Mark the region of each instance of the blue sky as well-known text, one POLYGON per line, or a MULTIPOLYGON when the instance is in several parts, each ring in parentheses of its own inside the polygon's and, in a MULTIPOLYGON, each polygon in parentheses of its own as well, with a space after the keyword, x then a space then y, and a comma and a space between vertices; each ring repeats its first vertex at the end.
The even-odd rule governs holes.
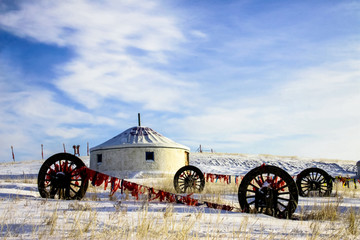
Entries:
POLYGON ((218 152, 263 154, 356 160, 360 160, 360 1, 154 1, 87 1, 83 0, 73 1, 16 1, 4 0, 0 5, 0 161, 12 161, 10 147, 14 146, 16 161, 41 159, 41 143, 46 157, 63 150, 63 142, 70 152, 72 145, 81 145, 81 153, 86 155, 86 143, 93 147, 137 124, 137 112, 141 113, 142 125, 150 127, 164 135, 195 150, 202 144, 205 149, 213 149, 218 152))

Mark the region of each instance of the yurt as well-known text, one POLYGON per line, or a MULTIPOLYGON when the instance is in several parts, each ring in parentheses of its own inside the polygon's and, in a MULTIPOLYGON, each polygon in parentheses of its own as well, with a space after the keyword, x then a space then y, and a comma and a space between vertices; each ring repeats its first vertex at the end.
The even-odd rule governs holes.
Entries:
POLYGON ((189 148, 173 141, 148 127, 137 126, 128 129, 120 134, 101 144, 90 149, 90 168, 113 176, 124 178, 130 178, 140 173, 146 174, 174 174, 180 168, 189 164, 189 148))

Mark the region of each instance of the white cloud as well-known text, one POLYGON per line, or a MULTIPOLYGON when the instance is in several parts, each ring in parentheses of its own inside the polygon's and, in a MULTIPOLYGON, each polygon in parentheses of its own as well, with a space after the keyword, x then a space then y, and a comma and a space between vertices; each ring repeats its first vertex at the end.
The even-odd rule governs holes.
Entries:
POLYGON ((80 128, 67 128, 59 127, 51 128, 53 127, 49 127, 45 129, 45 132, 48 136, 53 137, 65 139, 70 139, 85 135, 89 130, 89 129, 84 128, 78 129, 80 128))
POLYGON ((326 64, 292 71, 291 76, 285 76, 288 80, 273 85, 272 89, 263 95, 250 96, 232 95, 233 99, 217 99, 217 102, 207 106, 197 113, 180 120, 174 119, 170 120, 171 125, 184 129, 183 139, 185 144, 193 146, 204 144, 213 148, 218 151, 231 151, 256 153, 260 150, 266 153, 330 158, 357 159, 360 154, 358 135, 360 137, 360 89, 358 61, 350 59, 346 62, 336 60, 326 64), (187 139, 186 135, 193 137, 187 139))
POLYGON ((60 141, 67 138, 78 138, 84 136, 87 132, 87 128, 83 125, 114 125, 116 120, 109 118, 90 114, 90 113, 78 110, 73 106, 65 104, 59 96, 50 90, 42 87, 30 86, 18 80, 25 78, 20 69, 12 67, 3 59, 0 63, 0 72, 5 73, 0 76, 0 94, 0 116, 1 114, 0 123, 0 161, 11 159, 10 145, 13 145, 16 150, 16 156, 21 155, 23 159, 27 157, 33 158, 33 152, 37 152, 40 143, 51 142, 50 138, 55 137, 60 141))
POLYGON ((108 99, 137 103, 142 104, 144 108, 148 109, 170 111, 178 111, 186 102, 180 100, 186 97, 192 86, 176 79, 171 75, 159 70, 152 69, 151 65, 166 64, 166 51, 178 51, 178 44, 186 40, 177 25, 175 18, 167 14, 163 6, 151 2, 147 3, 131 2, 104 1, 100 4, 95 2, 83 1, 62 1, 58 2, 38 1, 22 3, 21 10, 7 13, 3 17, 1 24, 20 36, 31 37, 41 42, 71 47, 75 50, 76 56, 73 60, 62 67, 58 67, 58 71, 63 73, 61 77, 57 79, 55 84, 75 100, 91 109, 99 107, 108 99), (141 57, 126 51, 132 46, 141 51, 141 57))
POLYGON ((96 108, 101 106, 102 100, 113 99, 131 103, 139 103, 143 104, 145 108, 157 110, 162 110, 173 111, 177 108, 185 94, 181 89, 190 89, 190 85, 173 79, 165 74, 159 73, 153 70, 144 68, 135 63, 125 62, 111 62, 107 63, 106 60, 92 68, 86 60, 81 60, 68 64, 68 71, 72 73, 67 77, 63 77, 57 84, 59 88, 64 90, 79 102, 90 108, 96 108))
POLYGON ((207 34, 201 31, 197 30, 193 30, 189 32, 191 33, 190 34, 194 36, 195 37, 202 39, 208 39, 208 38, 207 34))

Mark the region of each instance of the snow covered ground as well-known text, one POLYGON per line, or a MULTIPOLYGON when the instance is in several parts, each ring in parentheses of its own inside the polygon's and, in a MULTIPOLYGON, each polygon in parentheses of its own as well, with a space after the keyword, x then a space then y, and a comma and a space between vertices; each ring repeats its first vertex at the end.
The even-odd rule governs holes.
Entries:
MULTIPOLYGON (((0 163, 0 238, 13 239, 59 239, 68 238, 91 239, 236 239, 360 239, 360 209, 360 190, 352 188, 343 188, 340 184, 336 184, 331 197, 319 198, 299 198, 299 205, 292 220, 278 219, 260 214, 248 214, 237 212, 229 212, 216 210, 203 207, 191 207, 178 204, 161 203, 157 201, 149 202, 142 200, 137 201, 127 194, 116 193, 111 199, 108 195, 110 191, 104 191, 102 187, 89 187, 84 199, 80 201, 71 201, 47 199, 40 198, 37 189, 36 177, 43 161, 29 161, 18 163, 0 163)), ((190 163, 198 167, 205 172, 232 175, 244 175, 251 169, 264 163, 278 166, 294 175, 306 168, 315 166, 323 169, 332 175, 356 176, 356 161, 302 159, 295 157, 282 157, 267 155, 192 153, 190 157, 190 163)), ((230 189, 216 193, 206 194, 216 202, 224 201, 238 208, 237 187, 230 188, 224 183, 207 183, 207 186, 212 184, 214 188, 230 189)), ((136 179, 145 183, 153 184, 157 180, 141 179, 136 179)), ((88 158, 84 157, 84 162, 88 164, 88 158)), ((204 197, 199 194, 194 196, 198 198, 204 197)))

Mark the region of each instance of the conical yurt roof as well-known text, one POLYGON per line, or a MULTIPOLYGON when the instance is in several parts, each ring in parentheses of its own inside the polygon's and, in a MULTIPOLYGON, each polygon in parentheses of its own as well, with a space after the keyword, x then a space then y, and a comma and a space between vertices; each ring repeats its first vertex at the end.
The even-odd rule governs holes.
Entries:
POLYGON ((133 127, 126 130, 120 134, 99 145, 94 147, 90 149, 90 151, 110 149, 126 148, 147 147, 153 147, 174 148, 178 148, 183 149, 189 151, 190 149, 185 146, 175 142, 172 140, 160 134, 152 129, 148 127, 136 126, 138 127, 133 127))

